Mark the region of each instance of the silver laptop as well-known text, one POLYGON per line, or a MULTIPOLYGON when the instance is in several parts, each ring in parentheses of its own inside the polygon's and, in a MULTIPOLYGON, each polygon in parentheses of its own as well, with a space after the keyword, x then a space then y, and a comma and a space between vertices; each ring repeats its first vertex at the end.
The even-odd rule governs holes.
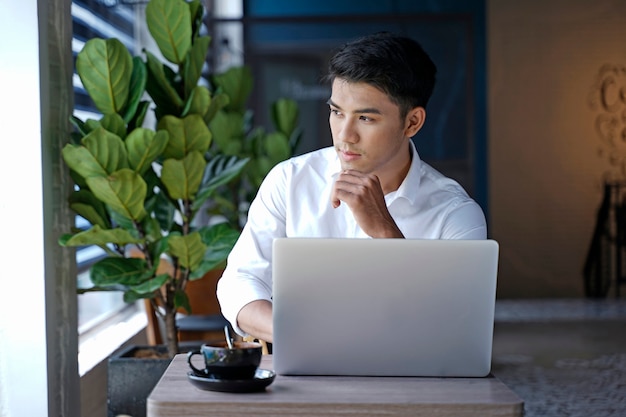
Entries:
POLYGON ((484 377, 490 373, 499 245, 493 240, 342 239, 305 238, 280 238, 273 242, 273 364, 276 372, 285 375, 419 376, 440 377, 484 377))

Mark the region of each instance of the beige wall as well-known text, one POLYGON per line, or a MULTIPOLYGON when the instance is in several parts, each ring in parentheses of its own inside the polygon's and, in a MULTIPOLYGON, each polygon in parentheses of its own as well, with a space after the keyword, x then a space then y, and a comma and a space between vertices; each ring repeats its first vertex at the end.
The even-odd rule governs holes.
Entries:
POLYGON ((498 297, 566 297, 583 295, 582 270, 595 223, 596 212, 602 197, 601 185, 605 174, 616 171, 605 157, 607 149, 594 129, 594 122, 600 111, 591 107, 589 99, 601 67, 605 64, 626 65, 626 0, 490 0, 487 7, 488 71, 488 108, 491 234, 501 245, 498 297))

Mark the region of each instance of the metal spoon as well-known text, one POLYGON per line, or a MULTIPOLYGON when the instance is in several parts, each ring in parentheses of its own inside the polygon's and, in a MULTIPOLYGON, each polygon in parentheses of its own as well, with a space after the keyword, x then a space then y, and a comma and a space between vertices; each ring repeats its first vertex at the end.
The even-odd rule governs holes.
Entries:
POLYGON ((228 326, 227 324, 224 328, 225 335, 227 344, 229 349, 233 349, 233 345, 229 330, 228 326))

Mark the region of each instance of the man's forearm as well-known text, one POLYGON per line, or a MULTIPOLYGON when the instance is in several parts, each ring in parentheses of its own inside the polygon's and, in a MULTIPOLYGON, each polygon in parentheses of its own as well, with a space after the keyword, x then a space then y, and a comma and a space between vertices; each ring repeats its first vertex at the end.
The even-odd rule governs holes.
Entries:
POLYGON ((247 333, 257 338, 271 343, 273 339, 272 303, 266 300, 256 300, 244 306, 237 315, 237 325, 247 333))

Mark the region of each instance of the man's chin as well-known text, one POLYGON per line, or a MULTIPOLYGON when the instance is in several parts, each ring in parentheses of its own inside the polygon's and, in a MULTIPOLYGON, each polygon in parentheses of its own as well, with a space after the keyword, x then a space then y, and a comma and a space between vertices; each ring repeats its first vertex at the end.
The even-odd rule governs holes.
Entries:
POLYGON ((366 174, 371 171, 365 168, 362 164, 346 163, 342 162, 341 165, 342 171, 350 170, 352 171, 356 171, 365 174, 366 174))

